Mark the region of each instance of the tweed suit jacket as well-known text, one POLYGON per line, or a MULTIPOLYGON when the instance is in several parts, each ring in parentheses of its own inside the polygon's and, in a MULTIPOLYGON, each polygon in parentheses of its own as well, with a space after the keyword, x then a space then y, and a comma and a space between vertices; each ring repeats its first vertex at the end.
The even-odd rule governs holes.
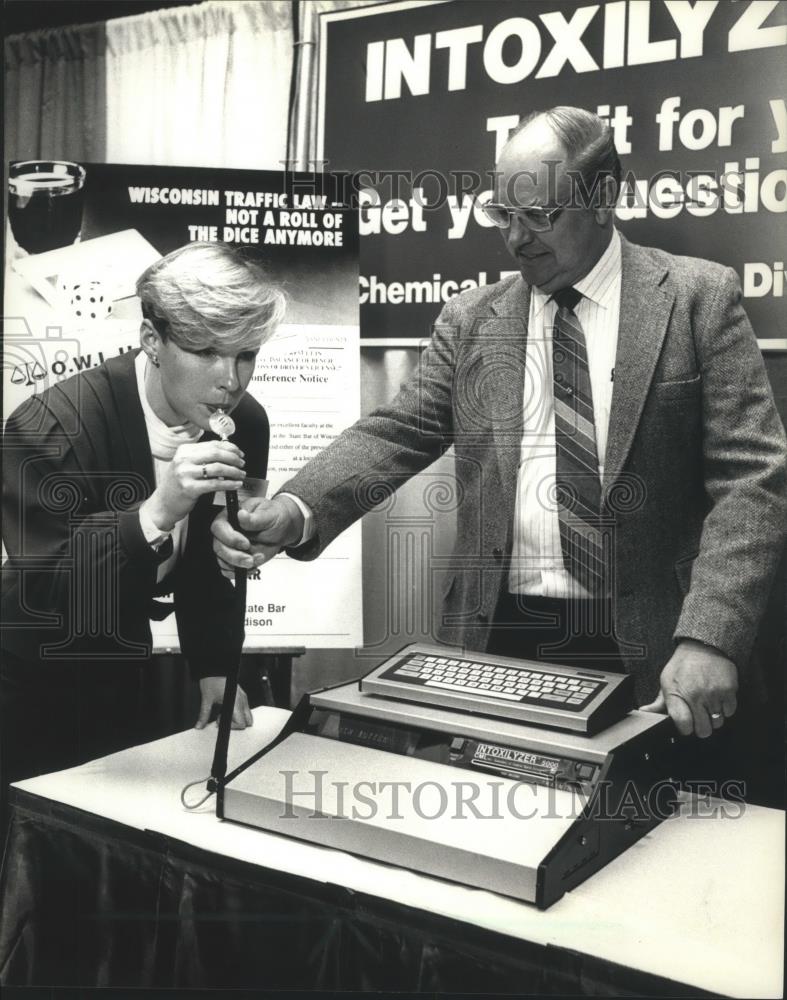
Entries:
MULTIPOLYGON (((743 310, 737 275, 719 264, 634 245, 623 239, 619 334, 602 495, 604 514, 614 521, 612 569, 615 628, 640 704, 656 696, 660 673, 680 638, 692 638, 716 647, 736 663, 742 681, 759 686, 750 655, 787 530, 785 437, 752 328, 743 310)), ((441 312, 416 372, 393 400, 347 430, 281 489, 301 497, 314 511, 318 534, 306 545, 289 552, 297 558, 313 558, 375 501, 453 446, 460 494, 456 543, 445 590, 439 627, 442 640, 483 652, 501 588, 506 588, 523 421, 530 287, 517 275, 491 286, 472 290, 452 299, 441 312)))
MULTIPOLYGON (((140 527, 138 508, 155 487, 153 461, 137 385, 133 350, 30 398, 10 416, 4 432, 3 537, 8 557, 2 572, 2 648, 31 663, 55 660, 141 660, 151 652, 150 620, 156 596, 172 592, 181 648, 195 677, 225 674, 242 642, 232 585, 222 577, 212 551, 210 525, 217 512, 212 493, 201 497, 190 514, 185 548, 172 573, 157 583, 158 566, 169 554, 165 546, 157 552, 147 543, 140 527)), ((245 394, 233 414, 237 429, 234 439, 245 453, 248 474, 265 478, 270 428, 263 407, 245 394)))

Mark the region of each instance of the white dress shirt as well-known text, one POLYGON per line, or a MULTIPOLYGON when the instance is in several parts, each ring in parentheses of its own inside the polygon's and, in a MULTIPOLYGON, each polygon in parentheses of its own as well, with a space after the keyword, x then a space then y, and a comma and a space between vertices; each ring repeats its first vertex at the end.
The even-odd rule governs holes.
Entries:
MULTIPOLYGON (((548 295, 533 287, 529 315, 523 408, 524 417, 513 531, 512 561, 509 576, 510 592, 557 598, 586 597, 591 595, 565 570, 560 539, 558 509, 551 496, 556 477, 556 458, 552 353, 552 331, 558 307, 548 295)), ((589 372, 592 391, 599 475, 603 477, 618 335, 621 286, 621 240, 614 229, 609 245, 593 269, 573 286, 584 296, 574 309, 585 335, 589 372)))
MULTIPOLYGON (((509 588, 511 592, 560 598, 587 597, 589 593, 564 569, 557 507, 549 501, 549 488, 556 480, 556 458, 552 356, 552 333, 557 307, 547 294, 534 287, 531 296, 525 374, 523 435, 518 473, 509 588)), ((618 231, 614 229, 610 242, 594 268, 573 286, 584 296, 574 310, 584 330, 593 400, 599 475, 603 476, 618 334, 621 285, 621 243, 618 231)), ((292 497, 304 514, 305 526, 299 545, 309 540, 317 531, 312 511, 301 499, 290 494, 280 494, 292 497)))

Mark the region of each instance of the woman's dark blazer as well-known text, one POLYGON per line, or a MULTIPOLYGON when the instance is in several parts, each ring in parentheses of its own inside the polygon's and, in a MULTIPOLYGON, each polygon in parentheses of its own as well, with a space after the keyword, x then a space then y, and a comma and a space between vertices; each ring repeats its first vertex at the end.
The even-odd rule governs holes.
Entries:
MULTIPOLYGON (((212 551, 209 525, 217 513, 212 494, 201 497, 189 517, 186 547, 174 570, 157 585, 157 569, 171 551, 171 541, 155 552, 142 535, 137 509, 155 488, 153 462, 137 386, 133 350, 52 387, 21 405, 7 421, 4 438, 3 536, 8 558, 2 570, 2 647, 28 661, 145 659, 151 651, 150 617, 161 616, 155 597, 173 593, 181 649, 196 677, 224 674, 243 641, 242 618, 233 612, 234 588, 221 574, 212 551)), ((264 409, 246 394, 232 415, 238 429, 233 439, 245 453, 247 474, 265 479, 270 429, 264 409)))

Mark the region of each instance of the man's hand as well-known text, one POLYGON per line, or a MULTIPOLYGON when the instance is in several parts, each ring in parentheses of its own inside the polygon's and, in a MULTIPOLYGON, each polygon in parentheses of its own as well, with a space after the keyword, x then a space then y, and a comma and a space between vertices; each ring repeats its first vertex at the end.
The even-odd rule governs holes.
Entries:
POLYGON ((714 648, 693 640, 682 640, 661 673, 660 682, 661 690, 654 702, 640 707, 644 711, 668 713, 682 735, 690 735, 693 731, 699 738, 706 738, 736 712, 737 704, 737 669, 734 663, 714 648))
POLYGON ((297 543, 303 535, 304 518, 296 503, 284 495, 269 500, 258 498, 247 501, 239 511, 239 523, 244 534, 237 532, 230 526, 224 512, 214 520, 211 529, 214 536, 213 547, 223 574, 232 578, 235 568, 250 570, 270 560, 284 547, 297 543))
MULTIPOLYGON (((198 718, 195 725, 195 729, 203 729, 208 723, 213 706, 222 704, 226 677, 213 676, 200 679, 200 684, 201 703, 198 718)), ((253 720, 247 697, 240 685, 236 692, 231 728, 235 730, 244 729, 253 724, 253 720)))

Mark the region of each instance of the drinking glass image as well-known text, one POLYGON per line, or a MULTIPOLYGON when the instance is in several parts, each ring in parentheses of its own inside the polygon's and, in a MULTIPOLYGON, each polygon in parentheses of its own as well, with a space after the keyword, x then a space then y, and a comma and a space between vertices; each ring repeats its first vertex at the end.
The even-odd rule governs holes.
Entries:
POLYGON ((85 169, 77 163, 62 161, 31 160, 12 163, 9 172, 9 221, 16 244, 31 255, 71 245, 79 239, 81 233, 84 193, 85 169))

